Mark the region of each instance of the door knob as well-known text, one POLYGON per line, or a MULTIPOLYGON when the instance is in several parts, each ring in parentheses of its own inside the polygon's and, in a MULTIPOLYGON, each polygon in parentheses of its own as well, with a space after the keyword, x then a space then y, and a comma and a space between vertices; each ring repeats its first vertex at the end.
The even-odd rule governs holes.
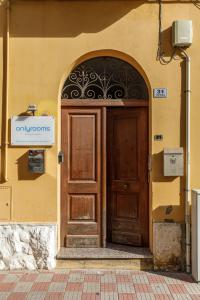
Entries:
POLYGON ((129 185, 128 184, 124 184, 123 186, 124 190, 127 190, 129 185))

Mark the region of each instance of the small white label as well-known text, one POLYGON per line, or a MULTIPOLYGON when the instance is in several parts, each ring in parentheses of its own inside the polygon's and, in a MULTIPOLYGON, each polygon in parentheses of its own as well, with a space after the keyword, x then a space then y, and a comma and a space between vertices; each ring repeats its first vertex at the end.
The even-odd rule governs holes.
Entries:
POLYGON ((52 116, 13 116, 11 119, 11 145, 21 146, 30 145, 38 145, 49 146, 54 144, 54 117, 52 116))
POLYGON ((154 98, 166 98, 167 96, 167 88, 156 88, 153 90, 153 94, 154 98))

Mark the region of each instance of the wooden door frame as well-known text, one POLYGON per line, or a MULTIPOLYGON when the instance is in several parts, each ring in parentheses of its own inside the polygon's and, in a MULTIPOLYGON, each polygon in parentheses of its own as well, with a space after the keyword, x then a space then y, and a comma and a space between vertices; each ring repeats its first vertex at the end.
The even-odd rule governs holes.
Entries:
MULTIPOLYGON (((101 163, 102 171, 102 204, 100 209, 101 213, 101 234, 102 232, 101 239, 101 246, 105 248, 107 241, 107 154, 106 156, 107 151, 106 147, 107 147, 106 139, 107 111, 107 107, 138 107, 147 107, 148 111, 148 155, 150 155, 149 132, 150 134, 149 113, 149 100, 134 99, 120 100, 122 99, 117 100, 111 99, 107 100, 91 99, 61 99, 61 109, 64 108, 93 108, 97 107, 101 108, 102 114, 102 140, 101 149, 102 149, 101 153, 102 165, 101 163)), ((60 233, 60 244, 63 245, 62 237, 63 239, 62 224, 62 220, 61 218, 60 233)), ((148 200, 148 211, 150 208, 150 180, 148 180, 149 187, 148 200)), ((62 167, 61 170, 61 178, 60 182, 61 186, 61 192, 62 190, 62 167)), ((60 207, 63 202, 60 196, 60 207)), ((150 231, 149 233, 149 246, 150 244, 150 231)), ((149 219, 149 230, 150 228, 150 217, 149 219)), ((62 121, 61 123, 61 133, 62 131, 62 121)))

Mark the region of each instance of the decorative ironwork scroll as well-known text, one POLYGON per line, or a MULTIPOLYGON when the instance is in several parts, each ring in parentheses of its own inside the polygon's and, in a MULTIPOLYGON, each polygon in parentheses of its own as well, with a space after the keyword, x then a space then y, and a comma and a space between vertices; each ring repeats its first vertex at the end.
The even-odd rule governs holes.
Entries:
POLYGON ((141 75, 133 66, 122 60, 114 57, 105 56, 101 56, 87 60, 74 68, 65 82, 62 90, 61 99, 147 99, 149 98, 148 93, 148 89, 146 83, 141 75))

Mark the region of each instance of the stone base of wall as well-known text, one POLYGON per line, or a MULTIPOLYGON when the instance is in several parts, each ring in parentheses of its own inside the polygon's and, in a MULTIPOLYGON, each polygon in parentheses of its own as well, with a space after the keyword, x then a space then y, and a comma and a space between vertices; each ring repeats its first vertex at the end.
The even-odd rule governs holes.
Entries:
POLYGON ((162 222, 157 223, 156 221, 153 225, 153 244, 154 266, 155 270, 171 270, 175 271, 182 270, 184 266, 184 253, 182 245, 183 237, 183 225, 178 223, 162 222))
POLYGON ((31 224, 0 224, 0 270, 25 269, 33 270, 38 269, 50 269, 55 268, 56 262, 55 263, 57 234, 56 225, 48 224, 43 225, 31 224))
MULTIPOLYGON (((55 259, 57 250, 57 227, 53 224, 0 224, 0 270, 25 269, 31 270, 42 269, 51 269, 56 267, 56 261, 55 259)), ((153 244, 154 266, 155 270, 179 270, 183 269, 184 261, 184 253, 182 243, 184 234, 182 225, 178 223, 155 222, 153 225, 153 244)))

